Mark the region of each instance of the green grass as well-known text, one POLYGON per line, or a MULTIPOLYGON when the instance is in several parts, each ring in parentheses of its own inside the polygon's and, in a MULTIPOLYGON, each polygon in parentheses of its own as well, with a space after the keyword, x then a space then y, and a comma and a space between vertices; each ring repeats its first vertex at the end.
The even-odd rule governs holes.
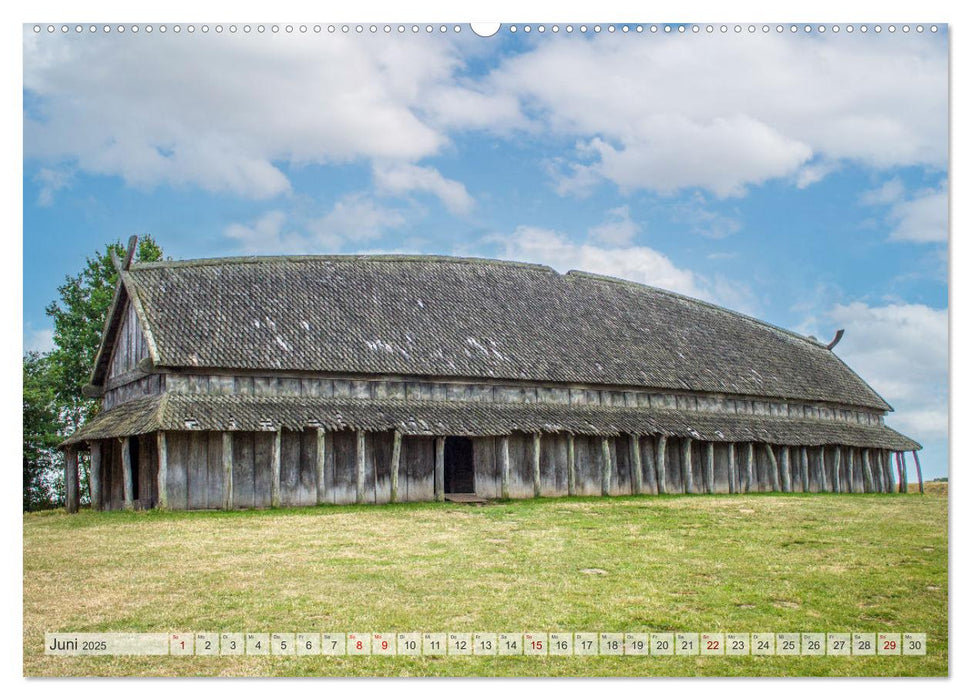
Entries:
POLYGON ((947 674, 947 491, 941 484, 924 495, 772 495, 547 499, 499 503, 478 507, 447 504, 311 508, 232 513, 138 512, 24 515, 24 675, 471 676, 690 676, 699 675, 938 676, 947 674), (721 631, 883 631, 928 633, 927 657, 447 657, 53 657, 42 654, 45 631, 374 631, 721 631))

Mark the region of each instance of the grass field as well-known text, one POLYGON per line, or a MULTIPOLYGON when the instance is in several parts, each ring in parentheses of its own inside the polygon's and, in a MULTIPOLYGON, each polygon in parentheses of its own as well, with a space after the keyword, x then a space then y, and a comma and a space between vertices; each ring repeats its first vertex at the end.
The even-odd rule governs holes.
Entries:
POLYGON ((443 504, 286 509, 254 512, 29 514, 24 516, 24 675, 533 676, 749 676, 774 675, 863 676, 935 676, 948 674, 947 486, 932 485, 927 495, 772 495, 545 499, 474 506, 443 504), (45 631, 365 631, 736 631, 870 631, 927 632, 927 657, 299 657, 52 657, 42 654, 45 631))

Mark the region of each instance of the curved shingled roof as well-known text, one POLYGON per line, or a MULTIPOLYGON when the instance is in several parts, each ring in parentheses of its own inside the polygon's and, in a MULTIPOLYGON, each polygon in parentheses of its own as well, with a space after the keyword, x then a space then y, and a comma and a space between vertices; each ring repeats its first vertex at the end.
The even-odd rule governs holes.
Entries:
POLYGON ((155 364, 160 366, 287 370, 344 373, 469 377, 658 388, 824 401, 888 410, 890 406, 831 351, 813 340, 720 307, 649 286, 573 271, 563 275, 545 266, 461 258, 388 256, 236 258, 137 264, 122 276, 147 326, 155 364))

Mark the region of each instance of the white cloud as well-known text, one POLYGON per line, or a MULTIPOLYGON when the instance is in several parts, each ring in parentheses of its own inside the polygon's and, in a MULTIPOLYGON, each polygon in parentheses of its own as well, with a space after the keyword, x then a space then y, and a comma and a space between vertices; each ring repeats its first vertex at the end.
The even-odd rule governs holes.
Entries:
MULTIPOLYGON (((169 183, 263 199, 289 193, 291 185, 280 165, 365 161, 414 165, 442 151, 456 132, 482 130, 505 136, 553 135, 580 144, 571 161, 560 162, 555 187, 562 193, 587 193, 597 181, 611 181, 622 188, 670 192, 700 186, 722 197, 742 195, 748 187, 775 178, 790 178, 799 187, 807 186, 844 160, 876 169, 913 165, 944 169, 947 157, 948 48, 943 38, 927 36, 684 36, 643 38, 621 35, 545 37, 503 59, 485 77, 469 74, 469 62, 480 59, 484 44, 471 35, 422 37, 420 42, 397 36, 233 35, 37 36, 27 27, 24 38, 24 88, 31 97, 24 118, 25 155, 53 168, 65 163, 89 173, 118 176, 137 188, 169 183)), ((462 185, 419 168, 415 190, 432 192, 460 213, 469 205, 462 185)))
MULTIPOLYGON (((120 176, 130 185, 147 188, 166 183, 262 199, 289 192, 290 184, 278 164, 343 163, 365 158, 412 162, 434 154, 449 141, 447 134, 433 123, 437 99, 444 115, 453 111, 451 90, 458 89, 452 74, 462 66, 454 40, 442 36, 409 42, 399 37, 288 35, 165 35, 56 37, 36 36, 26 27, 24 42, 24 86, 33 99, 25 115, 25 156, 52 162, 72 162, 85 172, 120 176)), ((489 95, 481 94, 476 108, 488 115, 489 95)))
POLYGON ((890 236, 892 240, 926 243, 939 243, 946 242, 948 238, 948 196, 945 183, 941 183, 938 189, 921 191, 910 200, 895 203, 890 212, 890 218, 895 224, 890 236))
POLYGON ((245 252, 253 254, 301 254, 338 252, 348 245, 378 239, 388 231, 406 223, 406 217, 401 211, 385 208, 361 193, 355 193, 346 196, 337 201, 329 212, 317 218, 293 217, 280 210, 268 211, 250 224, 233 223, 224 229, 224 235, 238 244, 245 252))
POLYGON ((41 168, 37 173, 34 179, 41 184, 41 189, 38 195, 37 204, 43 207, 48 207, 52 205, 54 201, 54 196, 56 192, 70 185, 73 178, 73 173, 61 169, 51 168, 41 168))
POLYGON ((269 211, 252 223, 247 225, 236 223, 231 224, 225 228, 224 233, 228 238, 236 241, 246 253, 274 253, 279 254, 304 252, 305 241, 301 235, 293 231, 284 231, 287 220, 286 214, 281 211, 269 211))
POLYGON ((631 219, 628 205, 624 205, 608 211, 604 222, 590 229, 589 233, 592 239, 598 242, 614 246, 622 246, 630 244, 638 233, 642 230, 641 225, 631 219))
POLYGON ((632 41, 630 36, 601 34, 594 38, 539 42, 536 49, 508 59, 488 79, 495 91, 517 95, 533 120, 555 134, 580 138, 583 144, 566 177, 555 182, 560 191, 569 191, 596 178, 605 178, 626 189, 642 188, 664 192, 701 186, 722 197, 742 194, 748 186, 783 176, 794 176, 797 186, 808 186, 843 160, 874 168, 915 165, 944 169, 947 161, 948 63, 946 42, 938 39, 906 41, 839 35, 804 37, 767 35, 741 40, 737 36, 652 37, 650 41, 632 41), (589 148, 596 154, 589 163, 589 148))
POLYGON ((883 306, 870 306, 861 302, 833 306, 824 316, 833 328, 846 328, 846 334, 834 351, 856 371, 896 409, 887 420, 893 426, 920 441, 946 437, 948 430, 948 311, 917 304, 890 304, 883 306))
POLYGON ((370 241, 379 238, 389 230, 402 226, 406 221, 405 215, 400 211, 383 207, 362 194, 353 194, 344 197, 335 204, 331 211, 324 216, 310 221, 307 226, 319 246, 336 247, 346 242, 370 241))
POLYGON ((45 353, 50 351, 54 348, 53 333, 53 327, 34 328, 29 322, 24 325, 23 352, 32 352, 45 353))
POLYGON ((738 232, 742 226, 740 221, 736 218, 711 209, 705 197, 697 192, 689 198, 674 205, 672 213, 672 220, 687 225, 691 233, 713 239, 721 239, 726 238, 738 232))
POLYGON ((519 226, 512 235, 493 237, 493 241, 501 244, 500 258, 546 264, 561 272, 566 272, 573 269, 617 277, 658 287, 700 298, 708 298, 708 294, 701 281, 693 272, 678 267, 662 253, 648 247, 638 246, 601 247, 588 242, 578 243, 570 240, 560 232, 529 226, 519 226))
POLYGON ((449 211, 459 214, 468 213, 474 205, 474 201, 462 183, 445 178, 434 168, 401 163, 383 163, 374 165, 373 171, 375 184, 379 191, 399 195, 414 191, 430 193, 437 197, 449 211))
POLYGON ((861 204, 872 206, 887 205, 895 203, 903 199, 905 192, 905 188, 902 182, 899 178, 895 177, 885 182, 879 187, 865 192, 861 195, 860 200, 861 204))
POLYGON ((890 208, 886 218, 892 229, 890 235, 891 240, 925 243, 939 243, 948 241, 948 196, 946 180, 942 180, 936 188, 928 188, 909 194, 899 178, 893 178, 875 189, 864 192, 860 199, 861 204, 869 206, 886 206, 890 208))

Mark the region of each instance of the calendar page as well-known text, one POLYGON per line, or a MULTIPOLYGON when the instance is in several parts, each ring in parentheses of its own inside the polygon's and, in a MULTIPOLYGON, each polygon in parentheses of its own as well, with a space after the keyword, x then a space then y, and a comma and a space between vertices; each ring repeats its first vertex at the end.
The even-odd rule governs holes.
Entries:
POLYGON ((645 6, 613 21, 446 22, 415 12, 413 21, 325 21, 317 21, 246 22, 226 7, 222 21, 83 21, 84 9, 23 24, 23 389, 24 395, 23 676, 200 677, 935 677, 949 674, 948 488, 949 26, 914 7, 907 22, 802 21, 661 22, 677 13, 645 6))

